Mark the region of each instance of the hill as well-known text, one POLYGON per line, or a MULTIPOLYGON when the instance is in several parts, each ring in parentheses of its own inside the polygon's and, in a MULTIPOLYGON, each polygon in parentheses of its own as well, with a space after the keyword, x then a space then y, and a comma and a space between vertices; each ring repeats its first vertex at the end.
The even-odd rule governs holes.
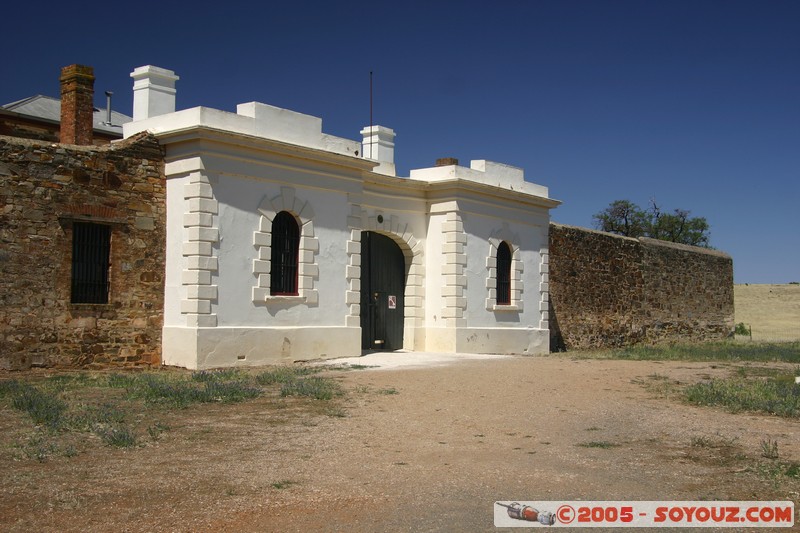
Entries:
POLYGON ((772 341, 795 341, 800 340, 800 284, 773 285, 751 284, 743 284, 734 286, 735 316, 735 322, 744 324, 752 329, 753 340, 772 341))

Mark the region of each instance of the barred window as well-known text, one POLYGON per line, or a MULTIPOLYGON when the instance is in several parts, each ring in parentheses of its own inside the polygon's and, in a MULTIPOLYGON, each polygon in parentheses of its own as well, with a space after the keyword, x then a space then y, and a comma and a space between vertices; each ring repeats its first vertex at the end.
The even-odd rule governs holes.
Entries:
POLYGON ((107 304, 109 296, 109 276, 110 254, 111 230, 110 226, 90 223, 74 222, 73 227, 71 303, 107 304))
POLYGON ((501 242, 497 249, 496 266, 497 270, 496 281, 496 289, 497 293, 496 300, 497 305, 511 305, 511 251, 509 245, 505 242, 501 242))
POLYGON ((275 217, 272 223, 270 286, 270 295, 298 295, 298 272, 299 228, 297 221, 293 215, 286 211, 281 211, 275 217))

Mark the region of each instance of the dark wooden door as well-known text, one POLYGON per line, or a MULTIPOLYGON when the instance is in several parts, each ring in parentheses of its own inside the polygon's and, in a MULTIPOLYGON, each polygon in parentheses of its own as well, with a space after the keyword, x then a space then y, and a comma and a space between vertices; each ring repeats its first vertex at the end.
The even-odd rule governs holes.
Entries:
POLYGON ((403 347, 405 269, 405 259, 401 249, 394 241, 383 235, 372 232, 362 232, 361 309, 362 349, 369 350, 397 350, 403 347))

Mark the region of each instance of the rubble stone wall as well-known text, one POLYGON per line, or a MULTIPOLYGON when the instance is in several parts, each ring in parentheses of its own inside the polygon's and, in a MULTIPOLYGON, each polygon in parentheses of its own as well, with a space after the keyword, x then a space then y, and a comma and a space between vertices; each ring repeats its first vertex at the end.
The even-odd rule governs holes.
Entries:
POLYGON ((587 229, 550 223, 550 327, 551 351, 616 347, 639 343, 690 342, 722 339, 731 335, 734 325, 733 284, 733 266, 731 257, 718 251, 644 238, 633 239, 587 229))
POLYGON ((163 314, 165 247, 165 186, 162 149, 154 137, 143 134, 102 148, 67 145, 0 136, 0 369, 24 369, 34 366, 59 366, 142 365, 159 363, 163 314), (72 252, 72 225, 77 221, 111 226, 109 304, 71 304, 72 252))

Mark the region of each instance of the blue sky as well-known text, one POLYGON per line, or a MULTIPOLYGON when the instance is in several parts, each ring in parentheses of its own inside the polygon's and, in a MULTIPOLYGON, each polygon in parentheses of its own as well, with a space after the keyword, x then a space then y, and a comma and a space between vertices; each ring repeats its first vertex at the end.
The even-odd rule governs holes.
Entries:
POLYGON ((551 213, 556 222, 592 227, 592 216, 616 199, 628 199, 645 207, 653 197, 666 209, 682 208, 709 220, 712 246, 733 255, 736 283, 783 283, 800 280, 800 1, 630 0, 591 0, 459 2, 296 2, 193 2, 190 10, 180 3, 62 3, 47 7, 31 2, 15 2, 4 7, 3 41, 7 50, 0 85, 0 104, 37 94, 57 96, 59 68, 75 62, 95 67, 97 106, 105 107, 104 90, 114 91, 114 109, 131 114, 131 70, 150 63, 178 73, 178 109, 201 105, 234 111, 236 104, 255 100, 321 117, 325 132, 354 139, 369 121, 369 71, 374 71, 374 122, 395 129, 398 173, 432 165, 438 157, 455 157, 467 166, 470 159, 489 159, 525 168, 527 180, 549 186, 551 196, 565 202, 551 213))

